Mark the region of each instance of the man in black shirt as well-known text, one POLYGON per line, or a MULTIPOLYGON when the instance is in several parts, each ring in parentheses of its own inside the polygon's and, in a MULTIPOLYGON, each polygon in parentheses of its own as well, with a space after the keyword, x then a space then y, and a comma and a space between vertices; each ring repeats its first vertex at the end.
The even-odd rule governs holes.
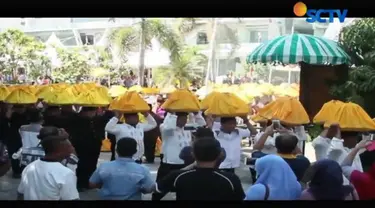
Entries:
POLYGON ((240 179, 235 174, 227 172, 222 172, 215 168, 221 153, 221 147, 219 142, 213 138, 211 139, 204 139, 195 141, 193 145, 193 152, 197 165, 193 170, 177 171, 171 173, 156 183, 155 190, 160 193, 166 193, 172 191, 176 191, 176 200, 243 200, 245 196, 240 179))

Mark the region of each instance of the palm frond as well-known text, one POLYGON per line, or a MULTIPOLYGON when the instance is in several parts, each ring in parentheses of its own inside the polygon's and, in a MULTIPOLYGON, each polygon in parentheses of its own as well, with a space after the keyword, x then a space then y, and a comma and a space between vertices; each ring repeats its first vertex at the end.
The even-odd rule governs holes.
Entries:
POLYGON ((114 30, 109 34, 108 40, 109 38, 109 42, 107 48, 111 48, 116 54, 114 54, 122 60, 125 56, 123 55, 129 52, 133 50, 137 47, 138 47, 139 42, 139 38, 137 38, 137 36, 136 31, 132 28, 122 28, 114 30))
POLYGON ((150 34, 153 34, 153 38, 154 37, 159 41, 163 48, 169 50, 170 54, 170 60, 172 61, 180 59, 180 53, 182 45, 182 41, 180 37, 173 30, 173 29, 164 24, 159 20, 155 19, 151 20, 148 20, 148 27, 150 34))
POLYGON ((155 74, 158 74, 155 76, 155 81, 159 82, 162 87, 174 84, 175 83, 179 83, 181 87, 187 87, 188 83, 195 79, 203 76, 203 72, 206 67, 207 61, 207 57, 202 54, 197 53, 196 49, 189 47, 185 47, 180 51, 181 57, 180 59, 172 61, 170 66, 164 67, 160 67, 156 69, 155 74))
POLYGON ((180 18, 178 19, 177 28, 178 32, 179 32, 183 35, 188 33, 195 29, 197 25, 196 20, 196 18, 180 18))

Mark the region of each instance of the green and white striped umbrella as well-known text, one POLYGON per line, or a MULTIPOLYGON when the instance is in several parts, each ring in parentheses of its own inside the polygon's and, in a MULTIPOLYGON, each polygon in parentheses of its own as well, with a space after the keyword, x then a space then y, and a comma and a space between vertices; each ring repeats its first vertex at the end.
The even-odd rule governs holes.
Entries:
POLYGON ((257 47, 247 58, 248 63, 260 62, 264 63, 275 62, 280 62, 286 64, 296 64, 300 62, 304 62, 310 64, 330 64, 334 65, 345 64, 349 64, 350 58, 348 54, 344 50, 339 47, 337 43, 331 40, 306 34, 294 34, 290 35, 280 36, 264 43, 257 47))

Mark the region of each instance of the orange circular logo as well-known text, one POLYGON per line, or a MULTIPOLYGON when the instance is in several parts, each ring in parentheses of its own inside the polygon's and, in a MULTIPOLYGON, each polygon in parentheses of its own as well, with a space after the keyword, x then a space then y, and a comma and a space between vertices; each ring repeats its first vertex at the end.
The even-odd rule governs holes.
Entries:
POLYGON ((299 17, 303 17, 306 13, 307 12, 307 8, 306 4, 305 4, 302 2, 298 2, 294 5, 293 10, 295 15, 299 17))

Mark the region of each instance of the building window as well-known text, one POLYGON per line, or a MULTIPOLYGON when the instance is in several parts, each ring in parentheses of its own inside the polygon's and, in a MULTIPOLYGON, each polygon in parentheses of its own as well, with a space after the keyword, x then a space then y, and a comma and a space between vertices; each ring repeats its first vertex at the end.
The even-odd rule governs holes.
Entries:
POLYGON ((218 70, 218 76, 220 76, 225 75, 231 71, 235 71, 236 69, 236 60, 238 59, 220 59, 218 65, 219 63, 218 70))
POLYGON ((92 35, 87 35, 84 33, 80 33, 81 40, 83 45, 94 45, 94 36, 92 35))
POLYGON ((201 45, 208 44, 208 42, 207 33, 203 32, 198 32, 197 35, 196 43, 197 45, 201 45))
POLYGON ((252 43, 260 43, 264 41, 268 40, 268 32, 263 30, 255 30, 251 29, 250 31, 249 29, 250 33, 249 42, 252 43))

